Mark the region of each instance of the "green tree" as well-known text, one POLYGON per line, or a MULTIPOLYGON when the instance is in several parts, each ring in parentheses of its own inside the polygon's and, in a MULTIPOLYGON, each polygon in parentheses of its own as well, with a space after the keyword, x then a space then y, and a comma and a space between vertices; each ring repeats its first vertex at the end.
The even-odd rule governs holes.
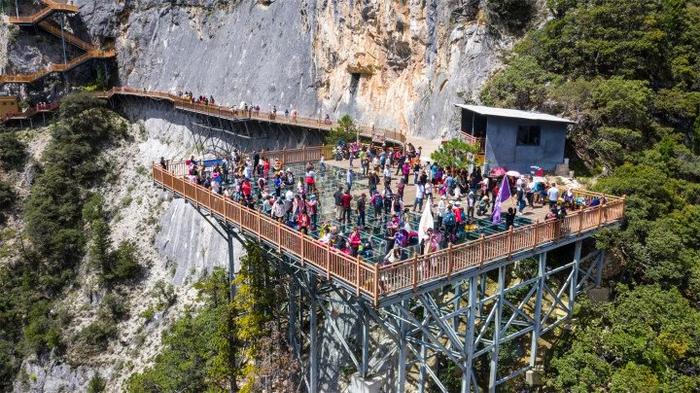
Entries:
POLYGON ((474 144, 470 144, 460 139, 452 139, 443 143, 437 150, 432 153, 430 158, 439 165, 444 168, 452 167, 458 169, 468 169, 470 165, 474 164, 475 160, 475 154, 479 151, 479 146, 474 144))
POLYGON ((7 170, 18 170, 23 168, 27 156, 26 149, 27 148, 26 144, 18 139, 16 133, 12 132, 0 132, 0 168, 7 170))
POLYGON ((16 193, 11 185, 5 182, 0 181, 0 225, 5 221, 5 213, 14 207, 17 197, 16 193))
POLYGON ((324 144, 329 145, 336 145, 341 141, 348 143, 356 140, 358 130, 352 118, 346 114, 339 119, 336 127, 333 128, 326 133, 324 137, 324 144))

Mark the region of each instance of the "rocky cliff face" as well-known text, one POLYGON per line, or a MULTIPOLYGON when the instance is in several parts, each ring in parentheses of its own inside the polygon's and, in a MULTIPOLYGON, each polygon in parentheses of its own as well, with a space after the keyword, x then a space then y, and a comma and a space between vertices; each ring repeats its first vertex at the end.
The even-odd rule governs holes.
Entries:
POLYGON ((484 22, 482 1, 476 0, 342 1, 332 0, 238 1, 216 0, 167 2, 154 0, 132 1, 79 0, 82 20, 93 37, 116 39, 121 84, 164 90, 190 90, 198 94, 212 95, 221 102, 237 104, 243 101, 267 107, 296 108, 302 114, 339 116, 347 112, 363 123, 405 130, 409 134, 435 137, 458 129, 457 112, 451 104, 473 98, 483 82, 499 63, 499 50, 509 46, 509 39, 494 39, 484 22))

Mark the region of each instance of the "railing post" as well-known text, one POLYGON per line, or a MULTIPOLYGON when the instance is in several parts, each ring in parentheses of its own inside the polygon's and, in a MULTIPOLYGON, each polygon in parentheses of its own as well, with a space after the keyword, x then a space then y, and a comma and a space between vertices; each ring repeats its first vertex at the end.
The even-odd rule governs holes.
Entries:
POLYGON ((326 278, 329 279, 330 279, 330 257, 331 253, 330 248, 330 244, 328 243, 326 243, 326 249, 325 247, 326 256, 325 261, 326 259, 326 278))
POLYGON ((510 259, 511 259, 512 255, 513 245, 513 226, 510 226, 509 230, 508 231, 508 254, 507 258, 510 259))
POLYGON ((540 222, 541 221, 537 220, 535 222, 535 228, 533 241, 532 246, 533 251, 537 246, 539 237, 540 226, 540 222))
POLYGON ((417 287, 417 255, 414 255, 413 261, 412 264, 412 275, 413 275, 412 279, 412 283, 413 291, 415 291, 417 287))
POLYGON ((380 280, 379 271, 379 264, 375 262, 374 267, 374 271, 373 292, 374 302, 375 308, 378 304, 379 294, 379 278, 380 280))
POLYGON ((450 278, 453 270, 454 260, 454 258, 452 248, 452 244, 451 241, 448 245, 447 258, 448 256, 448 273, 447 275, 448 279, 450 278))
POLYGON ((480 258, 479 266, 482 267, 485 259, 485 236, 482 234, 481 233, 480 240, 480 258))
POLYGON ((606 205, 599 205, 597 208, 598 212, 597 223, 597 227, 600 227, 602 222, 602 213, 603 207, 606 205))
POLYGON ((302 233, 300 231, 298 234, 300 241, 300 251, 301 263, 303 267, 305 265, 304 258, 304 237, 302 233))
POLYGON ((582 231, 584 216, 585 208, 581 210, 577 213, 579 220, 578 229, 577 234, 578 232, 579 236, 582 231))
POLYGON ((257 223, 256 228, 256 232, 258 241, 262 240, 261 239, 261 215, 259 211, 257 210, 255 210, 255 214, 257 223))
POLYGON ((360 290, 360 261, 359 256, 355 258, 356 270, 355 278, 356 280, 356 296, 360 296, 361 291, 360 290))
POLYGON ((282 251, 282 247, 281 245, 282 241, 281 236, 282 232, 281 225, 279 222, 276 222, 277 228, 277 232, 278 236, 277 238, 278 252, 281 253, 282 251))

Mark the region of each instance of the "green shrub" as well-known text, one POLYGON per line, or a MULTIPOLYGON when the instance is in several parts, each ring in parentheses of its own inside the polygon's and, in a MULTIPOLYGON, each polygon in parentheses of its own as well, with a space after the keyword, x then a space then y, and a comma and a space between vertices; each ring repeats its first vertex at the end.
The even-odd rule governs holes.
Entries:
POLYGON ((487 14, 491 22, 497 26, 503 26, 508 32, 515 33, 519 33, 526 27, 534 15, 536 8, 536 4, 535 0, 488 0, 486 3, 487 14))
POLYGON ((125 318, 129 313, 129 309, 124 297, 118 294, 113 293, 109 293, 102 298, 100 314, 105 318, 110 318, 115 320, 119 320, 125 318))
POLYGON ((22 169, 27 157, 26 144, 17 139, 16 133, 12 132, 0 133, 0 167, 7 170, 15 169, 16 170, 22 169))
POLYGON ((93 322, 78 333, 78 341, 89 351, 93 351, 102 350, 106 348, 110 339, 116 337, 117 333, 116 322, 109 318, 101 318, 93 322))
POLYGON ((95 373, 91 379, 88 385, 87 389, 87 393, 101 393, 105 391, 106 387, 106 383, 104 379, 97 373, 95 373))
POLYGON ((0 180, 0 225, 5 221, 4 211, 5 212, 13 208, 15 204, 17 196, 12 186, 0 180))
POLYGON ((103 273, 105 280, 112 282, 128 280, 135 278, 138 274, 140 270, 140 266, 137 261, 137 250, 135 244, 129 241, 123 241, 112 254, 110 259, 112 263, 103 273))

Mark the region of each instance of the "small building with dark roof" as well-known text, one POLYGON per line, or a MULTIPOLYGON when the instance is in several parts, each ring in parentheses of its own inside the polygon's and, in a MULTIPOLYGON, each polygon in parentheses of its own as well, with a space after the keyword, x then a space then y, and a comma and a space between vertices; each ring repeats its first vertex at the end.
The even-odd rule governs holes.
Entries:
POLYGON ((501 167, 529 174, 531 166, 538 166, 552 172, 560 164, 564 163, 564 151, 568 126, 573 123, 571 120, 543 113, 465 104, 455 104, 461 111, 461 129, 469 139, 476 138, 481 144, 487 168, 501 167))

